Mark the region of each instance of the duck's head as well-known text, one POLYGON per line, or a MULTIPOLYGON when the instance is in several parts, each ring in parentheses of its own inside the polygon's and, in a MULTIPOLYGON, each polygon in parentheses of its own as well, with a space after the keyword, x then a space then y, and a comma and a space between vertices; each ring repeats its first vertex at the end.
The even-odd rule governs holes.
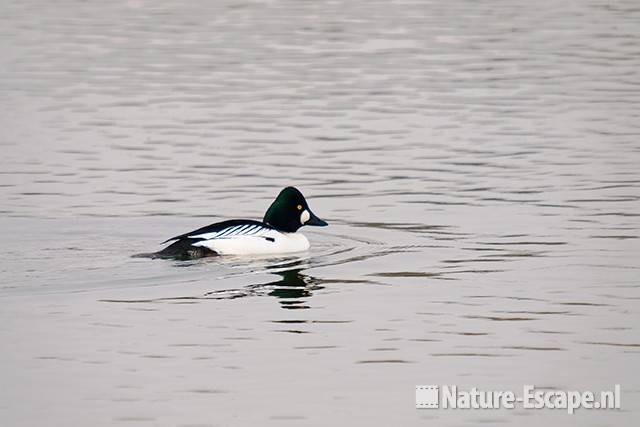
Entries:
POLYGON ((327 223, 316 216, 310 209, 304 197, 300 191, 293 187, 287 187, 282 190, 267 211, 262 221, 280 231, 287 232, 294 232, 304 225, 319 226, 324 226, 328 225, 327 223))

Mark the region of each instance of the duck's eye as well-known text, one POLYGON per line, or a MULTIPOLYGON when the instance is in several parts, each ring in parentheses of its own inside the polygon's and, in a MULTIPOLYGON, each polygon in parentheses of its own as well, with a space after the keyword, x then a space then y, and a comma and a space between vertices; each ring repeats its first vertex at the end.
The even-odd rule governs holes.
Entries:
POLYGON ((298 203, 297 208, 298 210, 302 210, 303 208, 303 206, 299 204, 298 203))

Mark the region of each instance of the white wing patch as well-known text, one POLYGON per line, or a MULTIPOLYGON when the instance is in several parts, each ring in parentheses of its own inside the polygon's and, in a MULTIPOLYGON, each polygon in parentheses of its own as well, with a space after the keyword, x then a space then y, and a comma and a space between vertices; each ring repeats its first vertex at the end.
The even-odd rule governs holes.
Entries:
POLYGON ((271 230, 270 229, 256 224, 240 224, 242 225, 231 226, 216 232, 193 235, 189 235, 188 238, 198 238, 208 240, 230 238, 240 236, 260 236, 271 230))
POLYGON ((250 225, 242 225, 227 228, 215 233, 208 233, 190 236, 206 239, 192 243, 192 246, 208 248, 220 254, 248 255, 273 254, 280 254, 298 252, 304 251, 309 249, 309 243, 305 236, 300 233, 281 233, 276 230, 260 226, 250 225))
POLYGON ((189 238, 202 239, 190 245, 197 247, 206 247, 220 254, 248 255, 253 254, 279 254, 297 252, 308 250, 309 243, 305 236, 300 233, 283 233, 271 228, 259 224, 247 223, 227 227, 218 231, 188 235, 189 238))

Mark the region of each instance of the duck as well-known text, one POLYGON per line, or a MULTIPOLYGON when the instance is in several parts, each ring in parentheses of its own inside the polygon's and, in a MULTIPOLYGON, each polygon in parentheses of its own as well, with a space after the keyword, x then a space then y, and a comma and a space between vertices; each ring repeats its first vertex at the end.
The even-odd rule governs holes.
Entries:
POLYGON ((297 230, 304 226, 328 226, 327 222, 317 217, 311 210, 304 196, 297 188, 290 186, 283 189, 270 205, 261 221, 246 219, 233 219, 215 223, 171 238, 161 244, 172 243, 157 253, 147 254, 154 258, 191 259, 224 255, 272 255, 287 254, 306 251, 311 247, 307 238, 297 230))

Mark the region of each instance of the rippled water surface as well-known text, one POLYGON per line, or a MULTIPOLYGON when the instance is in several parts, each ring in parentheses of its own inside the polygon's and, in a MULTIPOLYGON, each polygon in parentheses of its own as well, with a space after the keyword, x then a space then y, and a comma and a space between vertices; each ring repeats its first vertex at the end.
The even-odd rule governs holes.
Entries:
POLYGON ((0 419, 3 425, 179 425, 448 425, 512 423, 518 425, 632 425, 640 410, 640 282, 640 9, 636 1, 525 2, 411 1, 189 1, 40 2, 6 0, 0 6, 0 231, 0 324, 1 356, 0 419), (309 253, 283 258, 229 258, 184 262, 130 258, 130 254, 158 250, 163 239, 228 217, 260 218, 280 188, 297 185, 329 228, 304 230, 313 245, 309 253), (414 409, 415 384, 442 384, 519 391, 524 383, 554 389, 603 390, 618 382, 623 387, 622 411, 580 411, 571 417, 561 410, 463 411, 414 409))

